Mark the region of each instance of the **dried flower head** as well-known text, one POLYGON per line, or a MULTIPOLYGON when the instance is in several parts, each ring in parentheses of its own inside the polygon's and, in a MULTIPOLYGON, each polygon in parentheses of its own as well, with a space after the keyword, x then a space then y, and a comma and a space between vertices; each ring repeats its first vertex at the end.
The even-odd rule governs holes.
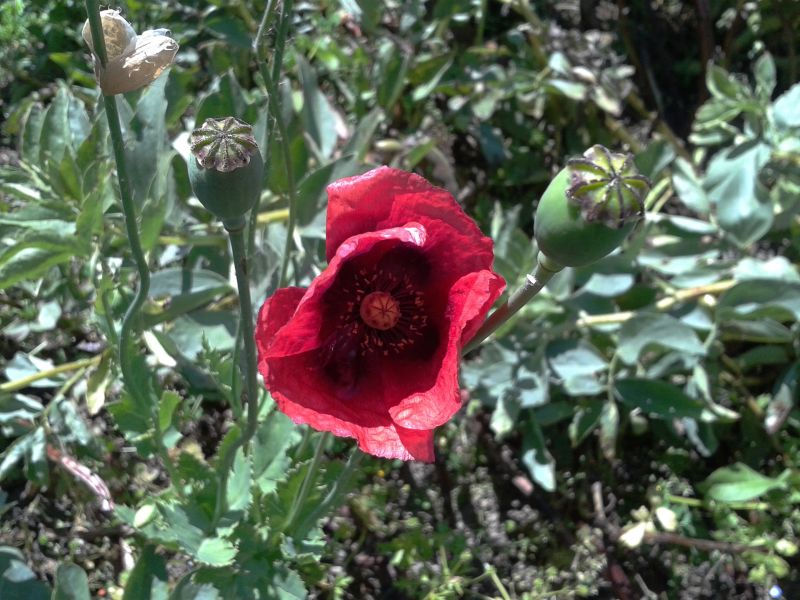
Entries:
POLYGON ((151 83, 163 73, 173 62, 179 46, 167 29, 159 29, 149 30, 137 35, 131 25, 115 10, 105 10, 100 13, 106 52, 107 64, 103 65, 96 51, 88 19, 84 25, 82 34, 85 41, 93 53, 95 74, 103 94, 112 95, 134 91, 151 83))

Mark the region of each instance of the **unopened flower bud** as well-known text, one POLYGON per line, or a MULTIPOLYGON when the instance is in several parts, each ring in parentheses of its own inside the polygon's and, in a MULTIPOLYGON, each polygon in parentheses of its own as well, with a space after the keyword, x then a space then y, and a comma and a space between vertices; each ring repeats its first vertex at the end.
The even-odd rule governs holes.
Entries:
POLYGON ((243 217, 257 202, 261 194, 264 164, 250 125, 233 117, 220 119, 208 118, 199 129, 195 129, 190 136, 189 176, 193 191, 205 208, 221 219, 228 228, 239 226, 243 217))
POLYGON ((650 188, 650 181, 638 173, 630 155, 612 153, 602 146, 596 144, 579 158, 568 161, 567 166, 558 173, 545 191, 537 208, 534 226, 535 237, 541 253, 558 265, 574 267, 583 266, 599 260, 618 247, 644 214, 644 199, 650 188))
POLYGON ((102 64, 94 44, 89 21, 84 24, 82 36, 93 53, 95 74, 103 94, 108 96, 137 90, 151 83, 163 73, 173 62, 179 46, 166 29, 149 30, 137 35, 131 25, 115 10, 103 10, 100 14, 106 53, 106 65, 102 64))

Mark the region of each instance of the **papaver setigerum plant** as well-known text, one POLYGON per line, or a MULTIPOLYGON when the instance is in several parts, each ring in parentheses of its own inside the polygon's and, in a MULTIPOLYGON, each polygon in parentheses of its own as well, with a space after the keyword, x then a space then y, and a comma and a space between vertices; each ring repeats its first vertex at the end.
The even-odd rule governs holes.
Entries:
POLYGON ((433 430, 448 421, 461 407, 457 370, 462 348, 481 325, 485 315, 504 289, 504 280, 492 270, 492 243, 458 205, 450 193, 413 174, 382 166, 365 174, 337 181, 329 186, 326 237, 327 268, 306 288, 282 288, 266 301, 259 314, 256 336, 259 350, 259 368, 278 407, 293 420, 336 435, 354 437, 363 451, 379 456, 434 461, 433 430))
POLYGON ((129 2, 101 11, 98 1, 12 0, 0 5, 0 513, 0 599, 219 600, 539 598, 796 598, 800 576, 800 346, 800 90, 796 40, 800 11, 792 2, 675 2, 395 1, 179 3, 129 2))

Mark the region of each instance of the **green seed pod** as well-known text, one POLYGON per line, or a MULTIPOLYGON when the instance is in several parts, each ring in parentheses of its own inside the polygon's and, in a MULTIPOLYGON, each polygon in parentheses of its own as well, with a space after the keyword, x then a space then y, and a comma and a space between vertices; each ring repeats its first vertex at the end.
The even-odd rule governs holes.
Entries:
POLYGON ((592 263, 607 255, 620 245, 644 214, 644 199, 650 188, 650 181, 636 172, 632 156, 612 153, 602 146, 595 145, 584 153, 583 157, 570 160, 551 182, 545 191, 536 210, 534 232, 540 252, 552 263, 565 267, 578 267, 592 263))
POLYGON ((259 200, 262 188, 264 164, 250 125, 233 117, 220 119, 207 119, 201 128, 194 130, 190 137, 191 156, 189 160, 189 177, 193 191, 204 207, 218 217, 229 230, 244 226, 244 216, 259 200))

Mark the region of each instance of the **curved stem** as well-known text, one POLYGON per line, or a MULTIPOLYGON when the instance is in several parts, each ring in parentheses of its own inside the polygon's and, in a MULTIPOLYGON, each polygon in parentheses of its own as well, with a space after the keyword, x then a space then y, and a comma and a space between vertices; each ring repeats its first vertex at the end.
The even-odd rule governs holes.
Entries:
MULTIPOLYGON (((158 416, 158 402, 136 381, 134 365, 134 337, 139 328, 139 313, 148 295, 150 283, 150 270, 140 240, 125 153, 125 148, 115 96, 103 95, 103 99, 117 171, 121 202, 128 241, 139 277, 139 285, 123 319, 119 337, 119 353, 120 369, 128 391, 139 406, 146 406, 150 408, 153 425, 153 434, 157 450, 171 479, 175 484, 180 480, 165 447, 158 416)), ((86 0, 85 4, 91 29, 94 51, 103 66, 108 62, 101 19, 97 0, 86 0)))
POLYGON ((527 275, 525 283, 509 297, 507 301, 493 312, 462 351, 462 355, 466 354, 478 347, 483 341, 540 292, 551 278, 562 268, 539 252, 537 266, 534 272, 527 275))

